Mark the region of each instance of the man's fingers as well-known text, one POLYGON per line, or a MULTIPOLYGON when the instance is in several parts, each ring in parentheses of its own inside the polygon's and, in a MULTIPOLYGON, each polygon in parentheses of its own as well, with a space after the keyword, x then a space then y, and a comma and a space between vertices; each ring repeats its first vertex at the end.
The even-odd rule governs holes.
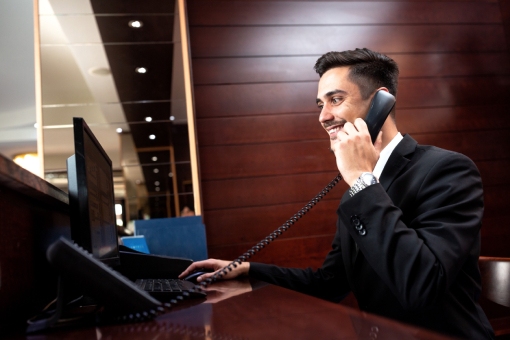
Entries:
POLYGON ((181 278, 188 276, 191 272, 195 270, 196 266, 195 262, 194 264, 193 262, 189 267, 184 270, 178 277, 181 278))
POLYGON ((202 275, 198 277, 197 278, 197 282, 201 282, 211 277, 217 273, 215 272, 211 273, 207 273, 202 275))
POLYGON ((209 259, 209 260, 200 261, 192 263, 189 267, 178 276, 179 278, 183 278, 187 276, 196 270, 202 268, 211 269, 215 270, 213 260, 209 259))

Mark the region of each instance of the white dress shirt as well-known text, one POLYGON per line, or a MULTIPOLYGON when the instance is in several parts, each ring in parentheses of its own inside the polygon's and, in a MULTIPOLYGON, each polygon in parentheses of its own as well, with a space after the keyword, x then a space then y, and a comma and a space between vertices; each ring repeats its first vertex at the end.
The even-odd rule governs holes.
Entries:
POLYGON ((399 131, 396 135, 384 149, 380 152, 380 156, 378 160, 372 173, 379 181, 379 179, 386 164, 391 154, 396 147, 403 138, 402 134, 399 131))

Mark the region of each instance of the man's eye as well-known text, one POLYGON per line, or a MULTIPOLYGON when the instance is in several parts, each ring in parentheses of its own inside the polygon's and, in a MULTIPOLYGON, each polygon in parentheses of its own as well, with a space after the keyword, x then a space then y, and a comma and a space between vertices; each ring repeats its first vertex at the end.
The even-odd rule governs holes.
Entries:
POLYGON ((340 98, 332 98, 331 102, 334 104, 338 104, 340 102, 340 98))
POLYGON ((320 110, 322 110, 324 105, 323 104, 319 104, 317 105, 320 110))

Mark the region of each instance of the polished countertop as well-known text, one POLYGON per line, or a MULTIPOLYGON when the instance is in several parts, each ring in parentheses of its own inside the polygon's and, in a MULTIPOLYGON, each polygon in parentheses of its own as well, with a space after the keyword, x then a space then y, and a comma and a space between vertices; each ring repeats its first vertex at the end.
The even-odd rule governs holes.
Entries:
POLYGON ((255 339, 394 339, 402 340, 411 339, 449 339, 441 335, 337 304, 322 300, 279 287, 261 282, 245 279, 219 282, 208 287, 208 298, 201 300, 185 300, 172 310, 161 315, 150 321, 100 326, 92 326, 64 329, 25 336, 33 340, 69 338, 76 339, 255 339))

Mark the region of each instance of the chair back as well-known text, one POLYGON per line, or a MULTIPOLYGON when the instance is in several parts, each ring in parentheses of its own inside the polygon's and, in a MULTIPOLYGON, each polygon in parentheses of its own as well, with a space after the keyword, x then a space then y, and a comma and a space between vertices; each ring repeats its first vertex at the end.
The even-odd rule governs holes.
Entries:
POLYGON ((479 266, 481 274, 482 286, 482 295, 479 302, 494 330, 497 339, 510 339, 510 258, 492 257, 487 257, 481 256, 479 259, 479 266))
POLYGON ((489 300, 503 306, 510 307, 510 258, 490 257, 485 257, 481 256, 479 260, 479 267, 481 272, 482 284, 482 295, 489 300))

